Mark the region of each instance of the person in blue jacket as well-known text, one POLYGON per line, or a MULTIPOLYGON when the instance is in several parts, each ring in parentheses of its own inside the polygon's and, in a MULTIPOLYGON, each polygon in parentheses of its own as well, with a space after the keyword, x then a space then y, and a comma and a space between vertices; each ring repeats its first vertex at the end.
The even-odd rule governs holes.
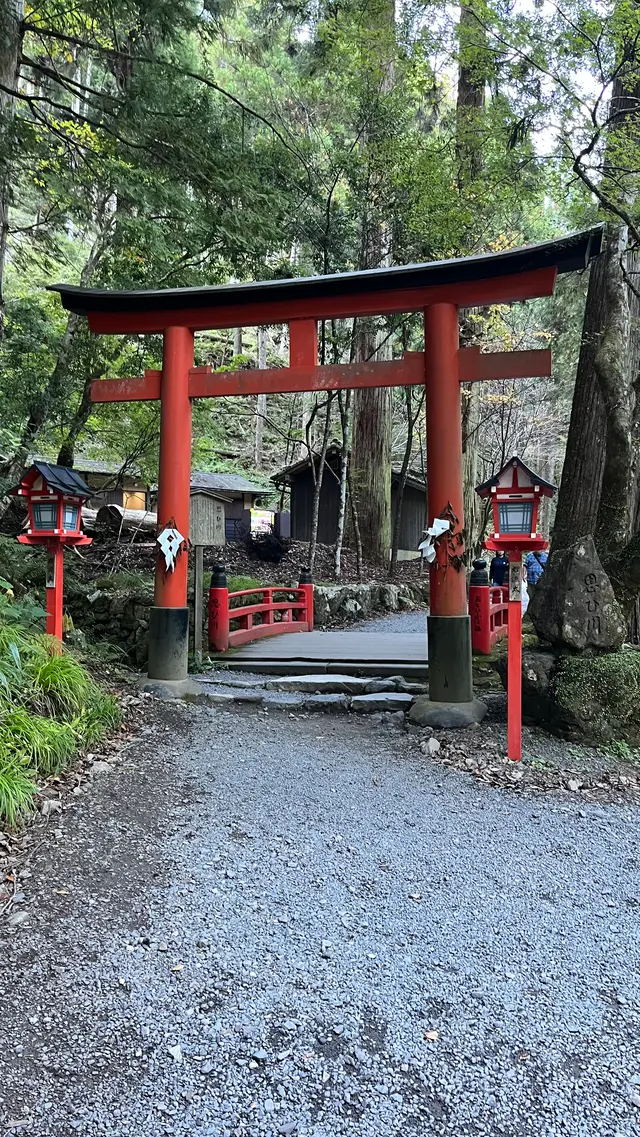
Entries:
POLYGON ((547 562, 547 553, 543 551, 532 551, 527 554, 524 562, 526 570, 527 587, 530 594, 541 578, 545 566, 547 562))

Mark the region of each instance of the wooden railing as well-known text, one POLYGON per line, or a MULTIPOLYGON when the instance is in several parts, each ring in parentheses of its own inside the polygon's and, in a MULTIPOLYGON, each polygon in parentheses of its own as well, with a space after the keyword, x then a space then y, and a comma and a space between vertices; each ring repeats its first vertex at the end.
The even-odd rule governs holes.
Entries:
POLYGON ((313 630, 313 585, 309 572, 302 572, 298 587, 274 586, 247 589, 234 592, 228 591, 225 567, 217 564, 213 570, 209 595, 208 622, 208 638, 210 651, 223 654, 230 648, 273 635, 313 630), (245 598, 251 598, 251 602, 243 602, 245 598))

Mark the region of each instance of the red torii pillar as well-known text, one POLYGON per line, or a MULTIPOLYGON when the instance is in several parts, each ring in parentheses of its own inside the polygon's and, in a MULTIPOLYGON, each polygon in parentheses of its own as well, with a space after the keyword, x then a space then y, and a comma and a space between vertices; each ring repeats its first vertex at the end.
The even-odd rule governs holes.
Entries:
MULTIPOLYGON (((161 528, 176 527, 187 543, 189 538, 192 414, 189 393, 189 378, 194 359, 194 335, 192 330, 183 326, 171 326, 163 330, 163 362, 161 382, 161 411, 158 496, 158 517, 161 528)), ((185 552, 177 558, 173 572, 167 571, 162 553, 157 549, 154 604, 150 613, 148 674, 151 679, 180 680, 187 678, 189 628, 189 610, 187 604, 188 576, 188 557, 185 552)))
POLYGON ((443 534, 437 545, 436 560, 430 565, 430 612, 428 618, 429 692, 431 701, 463 703, 473 700, 471 630, 467 600, 466 573, 462 563, 464 519, 463 498, 461 402, 459 375, 459 342, 458 309, 454 303, 434 303, 424 310, 427 458, 427 492, 429 525, 437 517, 450 517, 452 532, 443 534))

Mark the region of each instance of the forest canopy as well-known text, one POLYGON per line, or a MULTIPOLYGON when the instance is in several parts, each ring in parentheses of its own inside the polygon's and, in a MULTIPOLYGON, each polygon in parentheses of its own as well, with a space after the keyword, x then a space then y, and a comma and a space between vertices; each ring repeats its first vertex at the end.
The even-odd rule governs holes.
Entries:
MULTIPOLYGON (((553 482, 562 474, 576 374, 595 407, 595 426, 573 422, 572 464, 560 494, 559 519, 575 516, 568 504, 578 481, 587 488, 579 522, 621 548, 638 529, 634 342, 638 243, 638 44, 640 13, 634 0, 505 3, 501 0, 476 0, 464 5, 373 0, 302 3, 195 0, 35 0, 0 0, 0 448, 4 485, 15 478, 30 453, 45 452, 71 465, 77 453, 135 464, 152 480, 157 472, 158 410, 152 403, 92 407, 88 389, 95 378, 134 375, 161 362, 159 337, 92 337, 82 317, 66 314, 45 286, 57 280, 118 288, 177 286, 314 274, 438 259, 523 245, 605 220, 607 239, 586 307, 587 274, 565 278, 550 301, 461 312, 461 341, 489 348, 554 346, 553 379, 477 386, 462 399, 468 544, 477 548, 484 526, 472 488, 516 450, 553 482), (582 331, 597 308, 607 358, 582 331)), ((321 456, 336 438, 348 462, 350 490, 366 549, 379 557, 392 545, 388 469, 424 470, 424 402, 419 392, 381 390, 354 394, 201 401, 195 406, 194 465, 202 470, 230 470, 264 478, 309 450, 321 456)), ((393 357, 422 346, 421 319, 409 317, 321 325, 321 362, 393 357)), ((287 364, 286 327, 198 334, 196 360, 219 368, 287 364)))

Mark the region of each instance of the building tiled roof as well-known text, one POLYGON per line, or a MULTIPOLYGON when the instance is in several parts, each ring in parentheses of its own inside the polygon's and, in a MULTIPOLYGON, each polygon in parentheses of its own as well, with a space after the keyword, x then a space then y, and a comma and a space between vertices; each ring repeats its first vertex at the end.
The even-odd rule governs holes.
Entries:
MULTIPOLYGON (((74 460, 74 469, 84 474, 94 474, 115 475, 119 474, 122 468, 122 462, 115 460, 101 460, 86 458, 79 454, 74 460)), ((124 476, 135 477, 141 477, 139 468, 134 465, 128 466, 124 476)), ((41 462, 51 463, 51 458, 41 455, 36 455, 29 460, 32 462, 41 462)))
POLYGON ((191 475, 191 489, 198 488, 212 491, 217 490, 228 492, 233 491, 237 493, 258 494, 269 492, 269 490, 251 483, 241 475, 226 473, 210 473, 193 471, 191 475))

